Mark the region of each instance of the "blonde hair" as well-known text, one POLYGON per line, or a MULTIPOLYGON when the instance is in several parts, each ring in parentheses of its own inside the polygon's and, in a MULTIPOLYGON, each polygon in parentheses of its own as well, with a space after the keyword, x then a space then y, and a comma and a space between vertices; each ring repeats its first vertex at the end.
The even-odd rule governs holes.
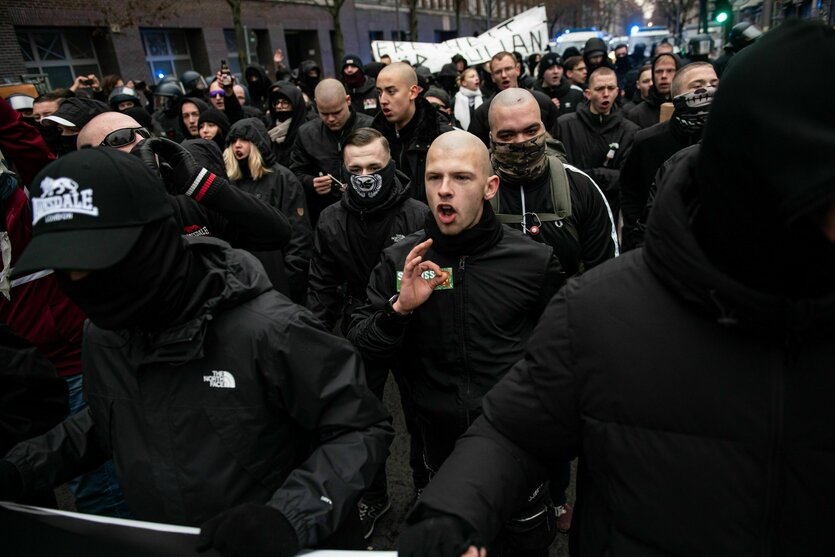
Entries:
MULTIPOLYGON (((265 166, 263 157, 257 146, 253 142, 239 138, 250 143, 250 152, 248 158, 248 164, 249 172, 253 180, 258 180, 272 172, 271 168, 265 166)), ((232 181, 237 181, 243 179, 243 174, 238 160, 235 156, 231 144, 223 151, 223 157, 228 177, 232 181)))
POLYGON ((463 86, 463 82, 469 72, 475 73, 478 77, 478 71, 472 67, 468 67, 462 72, 458 75, 456 79, 456 83, 459 87, 459 88, 463 86))

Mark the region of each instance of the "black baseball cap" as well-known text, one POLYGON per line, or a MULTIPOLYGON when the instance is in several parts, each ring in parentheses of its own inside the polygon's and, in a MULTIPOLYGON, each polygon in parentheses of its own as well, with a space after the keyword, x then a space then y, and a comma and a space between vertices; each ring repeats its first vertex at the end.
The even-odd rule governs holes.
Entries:
POLYGON ((82 270, 98 270, 110 267, 122 260, 134 246, 145 225, 168 217, 173 214, 173 208, 162 182, 135 156, 110 148, 83 149, 66 155, 46 166, 33 181, 31 189, 40 188, 40 195, 32 198, 33 237, 12 271, 12 276, 16 277, 45 269, 82 270))
POLYGON ((42 119, 43 121, 60 124, 69 127, 74 127, 80 129, 96 116, 102 113, 111 111, 111 107, 106 103, 93 99, 85 99, 76 97, 72 97, 64 100, 60 105, 55 113, 42 119))

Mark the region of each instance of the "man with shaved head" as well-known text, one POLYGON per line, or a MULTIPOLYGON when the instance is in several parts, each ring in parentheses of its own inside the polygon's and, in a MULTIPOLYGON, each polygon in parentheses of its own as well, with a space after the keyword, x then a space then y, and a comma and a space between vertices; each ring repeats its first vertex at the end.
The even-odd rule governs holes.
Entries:
MULTIPOLYGON (((387 363, 412 395, 414 416, 424 444, 424 463, 432 476, 451 452, 457 440, 481 413, 481 399, 521 356, 526 341, 544 306, 564 281, 562 270, 550 246, 528 241, 521 233, 504 226, 497 220, 490 202, 499 189, 499 177, 492 173, 487 149, 477 137, 458 129, 436 138, 428 152, 426 163, 426 194, 431 215, 426 218, 425 229, 410 235, 383 251, 382 260, 371 273, 365 305, 354 312, 348 336, 367 361, 387 363)), ((503 533, 500 544, 506 548, 530 547, 530 554, 546 549, 554 538, 553 514, 545 512, 542 501, 543 491, 538 488, 520 511, 517 523, 503 533)))
POLYGON ((441 134, 451 130, 452 126, 422 97, 418 93, 417 77, 413 68, 406 63, 398 62, 384 67, 378 75, 376 85, 381 110, 374 119, 372 126, 383 134, 390 146, 392 156, 398 169, 411 179, 414 198, 425 202, 424 178, 427 152, 431 143, 441 134))
MULTIPOLYGON (((78 147, 109 147, 138 155, 157 175, 161 173, 174 209, 174 215, 183 236, 214 236, 227 241, 234 247, 257 251, 281 249, 290 238, 289 224, 285 216, 270 205, 230 184, 226 176, 221 176, 200 165, 188 149, 167 139, 150 137, 149 132, 130 116, 119 112, 106 112, 90 120, 78 133, 78 147)), ((224 168, 220 158, 212 167, 224 168)), ((195 140, 189 143, 201 142, 210 143, 205 140, 195 140)), ((112 186, 118 189, 119 183, 112 186)))
POLYGON ((617 246, 614 225, 605 197, 590 177, 571 165, 565 164, 555 155, 548 152, 546 144, 548 136, 539 116, 538 103, 528 91, 516 88, 501 92, 494 98, 489 115, 492 165, 501 180, 501 187, 494 201, 494 207, 502 222, 520 230, 529 238, 553 247, 568 277, 595 266, 616 255, 617 246))
POLYGON ((351 104, 351 98, 340 81, 330 78, 319 82, 315 89, 315 101, 318 111, 319 118, 303 124, 299 129, 290 154, 290 169, 294 172, 304 188, 312 225, 315 227, 321 211, 341 198, 347 177, 343 175, 342 168, 343 144, 346 137, 355 129, 372 126, 372 117, 354 111, 351 104))

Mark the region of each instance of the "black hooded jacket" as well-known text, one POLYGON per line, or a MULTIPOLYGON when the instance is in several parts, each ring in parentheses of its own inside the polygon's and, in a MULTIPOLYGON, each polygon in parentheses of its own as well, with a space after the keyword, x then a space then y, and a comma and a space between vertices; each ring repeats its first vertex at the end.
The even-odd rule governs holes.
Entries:
POLYGON ((376 90, 376 80, 372 77, 366 75, 362 86, 351 88, 345 85, 346 91, 350 95, 352 109, 358 114, 363 114, 372 118, 376 116, 379 111, 379 96, 376 90))
MULTIPOLYGON (((835 283, 832 279, 833 247, 817 229, 816 245, 791 233, 813 206, 832 201, 833 167, 828 156, 835 147, 834 112, 823 115, 816 105, 796 105, 782 121, 761 118, 785 105, 785 91, 769 91, 753 103, 749 91, 768 91, 769 68, 802 59, 802 53, 835 48, 835 32, 818 23, 787 21, 754 44, 745 62, 730 67, 713 103, 702 147, 692 147, 664 177, 648 226, 645 245, 570 282, 550 303, 528 345, 527 354, 485 398, 484 418, 474 425, 423 493, 412 521, 434 511, 462 517, 487 539, 498 530, 516 503, 558 462, 582 453, 572 527, 572 554, 579 556, 830 555, 833 547, 835 438, 831 425, 835 412, 829 396, 835 387, 832 363, 835 359, 835 283), (742 226, 726 226, 719 245, 702 218, 726 223, 734 217, 742 226), (795 254, 773 251, 791 244, 803 258, 827 245, 808 266, 796 266, 795 254), (738 266, 725 267, 720 251, 741 259, 738 266), (716 175, 705 183, 704 165, 715 165, 716 175), (802 283, 817 277, 825 279, 820 285, 802 283), (739 142, 740 134, 756 143, 739 142)), ((799 72, 820 84, 811 59, 799 72)), ((823 101, 832 75, 817 95, 823 101)))
POLYGON ((245 69, 244 76, 245 80, 250 96, 251 105, 263 111, 267 110, 267 106, 269 95, 269 91, 272 83, 264 69, 259 66, 251 65, 245 69))
POLYGON ((567 78, 563 77, 558 85, 553 87, 546 87, 541 80, 536 83, 534 90, 545 94, 552 99, 556 99, 559 103, 557 110, 557 117, 576 111, 578 106, 584 103, 585 99, 583 93, 571 87, 571 83, 567 78))
POLYGON ((685 147, 695 144, 701 137, 701 130, 693 133, 679 125, 674 117, 667 121, 638 131, 635 136, 632 148, 621 170, 620 177, 620 206, 623 222, 621 247, 624 252, 643 244, 643 228, 639 223, 649 197, 650 188, 661 165, 674 154, 685 147))
POLYGON ((672 101, 669 95, 664 96, 659 93, 655 86, 655 67, 659 59, 663 57, 669 57, 673 59, 676 69, 681 68, 681 62, 678 56, 671 54, 660 54, 653 59, 652 66, 653 85, 650 89, 648 97, 638 104, 625 114, 628 119, 637 124, 642 129, 655 125, 660 122, 660 116, 661 104, 672 101))
POLYGON ((429 210, 425 204, 412 198, 408 177, 398 172, 387 196, 371 209, 361 207, 356 204, 348 191, 343 194, 340 203, 332 205, 324 210, 315 231, 314 250, 310 266, 307 306, 325 325, 331 331, 342 316, 343 333, 347 332, 351 313, 364 302, 366 289, 372 269, 379 262, 381 251, 422 228, 429 210))
POLYGON ((625 119, 623 112, 613 108, 609 115, 597 115, 592 113, 588 104, 583 104, 573 113, 560 117, 553 131, 553 136, 564 144, 568 161, 588 174, 603 191, 612 210, 613 214, 617 214, 619 199, 619 181, 620 169, 629 154, 635 134, 639 129, 637 125, 625 119), (610 152, 614 153, 612 158, 606 157, 610 152))
POLYGON ((307 120, 305 101, 298 87, 288 82, 279 81, 271 86, 268 99, 269 109, 272 120, 272 128, 279 123, 276 117, 275 102, 277 98, 282 96, 289 100, 292 106, 292 120, 285 138, 283 142, 270 141, 271 148, 278 163, 286 167, 290 166, 290 155, 292 147, 299 129, 307 120))
POLYGON ((291 299, 299 304, 304 298, 307 287, 307 276, 309 261, 312 249, 312 230, 306 207, 305 196, 301 185, 293 173, 285 167, 275 162, 266 130, 260 120, 253 118, 248 118, 235 123, 230 130, 228 138, 230 142, 239 137, 251 142, 259 150, 265 165, 272 171, 258 180, 254 180, 245 172, 245 177, 235 182, 238 187, 282 212, 289 220, 292 232, 290 239, 283 252, 275 251, 254 253, 264 265, 270 278, 278 290, 286 280, 287 290, 291 299))
POLYGON ((345 184, 346 177, 342 173, 343 163, 342 142, 354 129, 371 126, 373 118, 353 111, 344 127, 337 133, 332 132, 319 117, 306 123, 299 130, 291 152, 290 169, 294 172, 304 188, 311 219, 314 228, 322 210, 340 199, 342 195, 337 184, 327 195, 320 195, 313 189, 313 179, 323 173, 330 174, 345 184))
MULTIPOLYGON (((190 134, 183 120, 181 111, 184 104, 191 103, 197 106, 200 115, 210 109, 210 105, 201 99, 192 97, 183 97, 178 104, 178 108, 177 110, 179 117, 180 132, 185 139, 194 139, 200 136, 199 135, 193 136, 190 134)), ((198 125, 198 133, 199 131, 199 123, 198 125)))
POLYGON ((300 63, 298 70, 298 84, 301 89, 308 97, 312 101, 315 97, 314 93, 317 85, 322 78, 322 72, 320 67, 314 60, 305 60, 300 63), (308 76, 308 72, 312 70, 318 70, 318 77, 314 77, 308 76))
POLYGON ((410 178, 413 198, 426 203, 425 182, 425 168, 427 152, 432 142, 441 134, 453 129, 451 125, 444 119, 438 113, 425 98, 419 96, 415 101, 416 111, 410 122, 400 130, 395 130, 394 125, 388 122, 381 112, 374 119, 371 127, 375 128, 385 136, 391 149, 391 155, 395 162, 397 169, 410 178))
POLYGON ((190 239, 188 246, 204 273, 187 306, 191 309, 183 322, 154 334, 132 330, 108 331, 87 322, 83 354, 88 410, 77 414, 43 436, 16 446, 6 457, 21 473, 24 491, 55 486, 97 466, 112 455, 119 481, 132 512, 142 520, 197 526, 221 512, 244 503, 267 504, 279 510, 291 524, 303 548, 327 539, 356 507, 356 501, 385 459, 392 432, 385 410, 366 387, 360 358, 349 343, 324 331, 312 315, 272 289, 258 262, 250 255, 215 239, 190 239))

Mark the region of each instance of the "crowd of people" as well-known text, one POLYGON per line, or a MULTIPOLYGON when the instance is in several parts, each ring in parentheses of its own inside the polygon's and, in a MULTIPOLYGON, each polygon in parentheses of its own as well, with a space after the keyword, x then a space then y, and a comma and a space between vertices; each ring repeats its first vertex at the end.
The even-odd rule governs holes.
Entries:
POLYGON ((294 555, 303 548, 363 549, 390 505, 386 463, 394 431, 382 397, 389 376, 396 382, 405 420, 415 503, 398 540, 401 555, 544 557, 558 534, 568 533, 574 555, 829 554, 835 435, 828 424, 835 280, 835 120, 828 96, 835 81, 809 54, 833 51, 835 31, 821 24, 789 20, 761 37, 741 27, 720 65, 660 43, 651 56, 591 38, 580 52, 500 53, 475 66, 458 54, 439 72, 389 59, 365 64, 357 55, 345 55, 334 79, 309 59, 290 71, 277 50, 275 81, 262 67, 248 66, 239 81, 223 66, 209 79, 192 70, 152 86, 114 76, 81 76, 66 90, 0 100, 0 373, 7 382, 0 396, 0 499, 55 507, 54 488, 67 482, 80 512, 201 527, 196 549, 230 555, 294 555), (571 461, 578 458, 577 501, 567 501, 571 461), (789 68, 794 79, 775 78, 775 68, 789 68), (792 89, 808 98, 786 103, 792 89))

